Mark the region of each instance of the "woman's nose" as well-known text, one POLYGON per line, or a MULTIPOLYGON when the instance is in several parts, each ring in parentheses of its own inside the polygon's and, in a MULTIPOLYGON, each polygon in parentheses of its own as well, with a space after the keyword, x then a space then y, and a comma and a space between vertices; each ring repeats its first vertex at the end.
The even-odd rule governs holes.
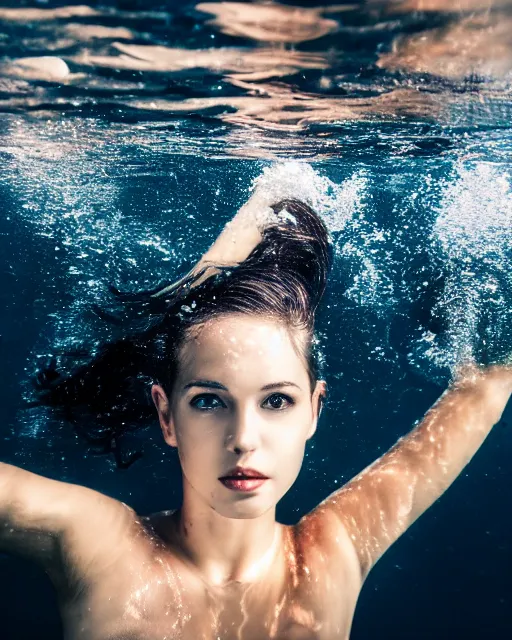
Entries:
POLYGON ((235 412, 231 425, 229 425, 227 436, 227 446, 228 450, 238 455, 255 450, 258 446, 259 439, 257 417, 249 410, 239 411, 235 412))

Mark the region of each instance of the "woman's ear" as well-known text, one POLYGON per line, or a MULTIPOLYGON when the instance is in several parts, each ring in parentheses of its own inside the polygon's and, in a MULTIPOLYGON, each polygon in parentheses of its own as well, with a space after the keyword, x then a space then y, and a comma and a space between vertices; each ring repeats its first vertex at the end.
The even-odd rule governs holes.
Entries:
POLYGON ((318 420, 320 416, 323 406, 324 400, 326 396, 327 390, 327 386, 326 382, 322 380, 318 380, 315 386, 312 397, 313 417, 314 417, 312 425, 307 437, 308 439, 312 437, 316 430, 318 420))
POLYGON ((151 389, 151 395, 154 403, 157 410, 161 429, 166 443, 170 446, 177 447, 177 440, 168 397, 163 388, 159 385, 154 384, 151 389))
POLYGON ((315 391, 318 395, 317 406, 317 418, 319 418, 321 414, 327 395, 327 384, 325 380, 318 380, 316 386, 315 391))

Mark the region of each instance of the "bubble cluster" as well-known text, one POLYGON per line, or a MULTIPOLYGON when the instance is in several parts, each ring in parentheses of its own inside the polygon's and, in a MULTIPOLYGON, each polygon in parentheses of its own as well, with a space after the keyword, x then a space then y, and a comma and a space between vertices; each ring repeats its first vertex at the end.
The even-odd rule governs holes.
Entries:
POLYGON ((444 274, 444 288, 433 312, 443 319, 444 332, 437 336, 426 330, 416 347, 435 366, 452 370, 463 361, 472 360, 485 364, 504 361, 512 351, 512 273, 510 269, 512 257, 512 196, 509 172, 502 167, 483 162, 469 164, 461 162, 455 166, 452 176, 442 181, 436 220, 431 235, 432 251, 440 257, 444 274))

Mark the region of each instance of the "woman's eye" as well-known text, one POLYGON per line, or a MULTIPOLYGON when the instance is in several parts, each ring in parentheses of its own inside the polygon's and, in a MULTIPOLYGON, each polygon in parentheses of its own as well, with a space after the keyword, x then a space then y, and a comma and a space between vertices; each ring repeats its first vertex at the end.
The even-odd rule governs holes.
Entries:
POLYGON ((266 403, 268 403, 272 409, 277 410, 282 410, 294 404, 295 404, 294 400, 288 396, 281 394, 273 394, 267 398, 266 403))
POLYGON ((190 406, 201 411, 210 411, 217 408, 219 406, 224 406, 224 405, 217 396, 210 394, 204 394, 195 397, 190 401, 190 406))

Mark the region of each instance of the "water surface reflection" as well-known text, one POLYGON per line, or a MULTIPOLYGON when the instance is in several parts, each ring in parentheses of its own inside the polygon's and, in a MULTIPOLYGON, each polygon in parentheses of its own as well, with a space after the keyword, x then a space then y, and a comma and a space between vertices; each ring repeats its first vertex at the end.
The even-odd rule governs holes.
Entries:
MULTIPOLYGON (((512 47, 512 9, 509 2, 420 0, 372 1, 308 7, 276 3, 202 2, 168 10, 127 11, 107 6, 95 8, 82 5, 42 8, 28 6, 0 8, 0 19, 7 35, 0 44, 3 59, 0 86, 0 110, 52 118, 52 114, 86 115, 151 122, 197 117, 206 124, 218 120, 227 126, 223 133, 228 149, 232 139, 244 138, 245 143, 265 140, 255 155, 296 153, 293 140, 282 136, 322 126, 318 139, 336 137, 338 126, 359 121, 409 123, 418 121, 456 127, 501 126, 509 120, 512 47), (277 144, 275 134, 282 134, 277 144)), ((244 144, 234 152, 250 155, 257 144, 244 144)), ((205 132, 205 145, 212 144, 205 132)))

